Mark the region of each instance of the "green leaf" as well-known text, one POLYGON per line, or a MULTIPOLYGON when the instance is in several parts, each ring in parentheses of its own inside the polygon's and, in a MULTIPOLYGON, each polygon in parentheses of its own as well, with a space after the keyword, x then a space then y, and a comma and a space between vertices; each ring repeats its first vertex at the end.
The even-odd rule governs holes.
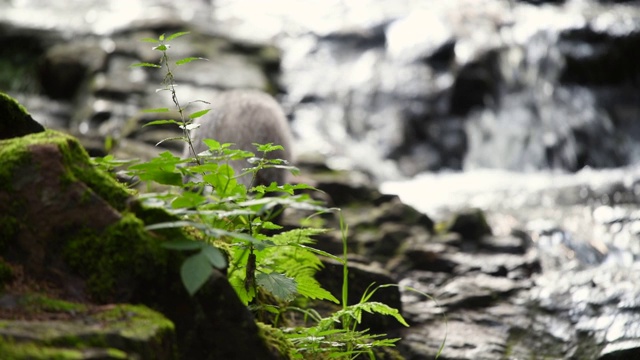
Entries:
POLYGON ((245 289, 244 282, 244 277, 234 276, 236 277, 230 277, 229 280, 230 283, 236 292, 240 300, 244 305, 248 305, 248 304, 255 296, 255 288, 250 287, 248 291, 245 289))
POLYGON ((161 246, 164 248, 174 250, 197 250, 202 248, 206 245, 202 242, 190 240, 174 240, 170 241, 162 242, 161 246))
POLYGON ((144 38, 140 40, 141 42, 156 43, 160 40, 153 38, 144 38))
POLYGON ((211 109, 205 109, 193 113, 189 115, 190 120, 191 119, 194 119, 202 116, 208 113, 211 109))
POLYGON ((367 302, 365 303, 359 303, 351 306, 351 307, 357 315, 359 321, 360 315, 359 317, 360 311, 365 311, 371 313, 377 313, 385 315, 388 315, 393 317, 404 326, 409 327, 409 325, 402 316, 397 309, 391 307, 383 303, 377 302, 367 302))
POLYGON ((161 44, 152 48, 154 50, 163 51, 167 51, 169 47, 169 45, 167 44, 161 44))
POLYGON ((171 202, 171 206, 173 209, 186 208, 193 208, 197 206, 206 202, 206 197, 196 193, 187 191, 182 193, 181 195, 176 198, 171 202))
POLYGON ((164 119, 162 120, 155 120, 147 123, 142 126, 144 127, 157 125, 174 124, 181 124, 181 122, 175 120, 169 119, 164 119))
POLYGON ((182 32, 178 32, 171 35, 167 37, 165 41, 167 41, 167 42, 182 36, 190 34, 190 32, 188 31, 184 31, 182 32))
POLYGON ((207 244, 202 249, 202 253, 206 256, 209 261, 211 265, 219 269, 225 268, 227 264, 226 258, 219 249, 211 245, 207 244))
POLYGON ((252 144, 256 147, 259 152, 269 152, 277 150, 284 150, 284 148, 280 145, 275 145, 271 143, 264 144, 254 143, 252 144))
POLYGON ((295 280, 282 274, 276 273, 264 274, 266 273, 259 273, 256 277, 256 283, 270 293, 282 301, 288 302, 293 300, 297 294, 297 286, 295 280))
POLYGON ((203 60, 207 61, 208 59, 200 57, 187 57, 189 58, 185 58, 175 61, 176 65, 181 65, 189 63, 193 61, 199 60, 203 60))
POLYGON ((151 63, 142 62, 140 63, 136 63, 129 66, 132 67, 146 67, 161 68, 161 66, 160 65, 151 63))
POLYGON ((338 304, 341 302, 328 291, 321 287, 321 285, 312 277, 298 277, 297 288, 299 294, 311 299, 315 299, 328 300, 338 304))
POLYGON ((194 295, 206 282, 213 273, 213 269, 207 256, 201 252, 199 252, 185 260, 181 267, 181 276, 183 283, 190 295, 194 295))
POLYGON ((148 170, 150 171, 143 172, 139 174, 140 179, 144 181, 153 181, 165 185, 181 186, 183 184, 182 175, 178 173, 172 171, 156 170, 148 170))

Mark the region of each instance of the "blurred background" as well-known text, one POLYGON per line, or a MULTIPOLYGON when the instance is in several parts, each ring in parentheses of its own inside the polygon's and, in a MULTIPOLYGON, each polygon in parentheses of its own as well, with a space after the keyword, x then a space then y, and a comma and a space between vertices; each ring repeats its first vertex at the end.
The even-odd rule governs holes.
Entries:
MULTIPOLYGON (((171 128, 139 128, 148 118, 140 109, 171 105, 167 94, 156 93, 162 79, 158 71, 129 67, 139 61, 158 62, 158 54, 139 39, 188 29, 192 35, 174 41, 170 53, 175 59, 199 55, 211 61, 191 63, 175 72, 183 101, 206 99, 216 91, 232 88, 259 88, 274 94, 287 110, 296 138, 296 151, 300 162, 321 162, 333 169, 352 171, 426 211, 433 210, 440 198, 449 205, 460 192, 465 204, 485 206, 470 195, 480 190, 522 190, 634 173, 640 154, 640 11, 638 1, 573 0, 503 1, 473 0, 427 1, 364 0, 342 1, 280 0, 188 0, 184 1, 146 0, 72 1, 0 0, 0 89, 21 100, 42 124, 81 135, 92 153, 103 153, 105 136, 117 141, 116 151, 124 157, 157 152, 152 145, 176 130, 171 128), (614 174, 601 169, 624 169, 614 174)), ((180 144, 164 143, 174 151, 180 144)))

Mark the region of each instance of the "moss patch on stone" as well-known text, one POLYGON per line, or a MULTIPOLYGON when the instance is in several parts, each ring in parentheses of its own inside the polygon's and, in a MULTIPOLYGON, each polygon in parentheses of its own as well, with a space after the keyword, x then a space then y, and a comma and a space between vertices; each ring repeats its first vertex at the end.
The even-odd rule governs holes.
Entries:
POLYGON ((39 312, 43 311, 48 312, 82 312, 87 311, 87 306, 83 304, 75 303, 53 298, 40 294, 29 294, 22 299, 21 304, 27 312, 39 312))
MULTIPOLYGON (((84 305, 58 301, 41 296, 38 301, 46 299, 46 303, 63 304, 65 309, 71 307, 77 309, 70 318, 63 321, 59 320, 49 321, 0 320, 0 353, 3 359, 71 359, 99 358, 110 359, 177 359, 174 324, 161 314, 142 306, 125 304, 105 307, 89 307, 84 305)), ((27 316, 29 310, 25 309, 27 316)))
POLYGON ((106 301, 127 293, 131 289, 115 287, 127 286, 129 279, 133 279, 137 282, 154 282, 159 270, 165 268, 168 255, 168 251, 160 247, 159 240, 144 229, 144 223, 132 213, 124 213, 120 221, 112 225, 99 234, 88 228, 68 240, 63 251, 63 255, 66 262, 76 272, 83 275, 87 280, 87 286, 90 293, 94 298, 100 301, 106 301))
MULTIPOLYGON (((87 358, 83 354, 86 350, 71 349, 41 346, 31 343, 18 343, 0 338, 0 354, 2 354, 4 360, 75 360, 87 358)), ((106 359, 127 359, 127 354, 119 350, 111 349, 107 353, 106 359)))
POLYGON ((295 350, 294 344, 283 334, 282 330, 273 327, 258 321, 256 323, 259 329, 259 335, 263 340, 269 349, 275 354, 277 358, 291 359, 294 358, 295 350))
POLYGON ((0 92, 0 139, 7 139, 26 135, 31 133, 35 133, 44 131, 44 127, 32 119, 26 109, 13 98, 4 93, 0 92))
POLYGON ((18 169, 30 163, 29 147, 40 144, 55 144, 62 154, 65 166, 69 169, 69 173, 65 176, 65 180, 70 182, 81 181, 88 185, 95 193, 108 202, 111 206, 120 211, 126 207, 126 200, 131 196, 132 192, 107 174, 99 170, 89 161, 89 157, 76 138, 58 131, 48 130, 47 131, 9 140, 0 140, 0 155, 3 165, 0 169, 0 190, 12 191, 9 187, 13 182, 13 177, 19 173, 18 169))

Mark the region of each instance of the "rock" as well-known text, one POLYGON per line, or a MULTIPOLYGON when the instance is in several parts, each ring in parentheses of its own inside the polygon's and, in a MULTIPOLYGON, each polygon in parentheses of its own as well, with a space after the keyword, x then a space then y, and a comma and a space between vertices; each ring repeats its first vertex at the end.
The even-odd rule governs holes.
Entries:
POLYGON ((9 295, 5 294, 0 299, 0 313, 3 318, 0 322, 0 355, 7 359, 57 358, 62 355, 76 359, 116 359, 131 358, 153 360, 171 360, 178 359, 174 325, 164 316, 141 305, 129 305, 89 306, 82 304, 76 304, 34 295, 17 297, 11 300, 17 305, 10 309, 5 308, 9 295), (79 342, 87 344, 85 348, 78 347, 79 342))
POLYGON ((479 240, 486 236, 491 235, 492 231, 483 212, 479 209, 472 209, 456 214, 456 215, 449 226, 447 231, 460 234, 465 239, 479 240))
POLYGON ((0 140, 23 136, 30 134, 44 131, 44 127, 34 120, 24 107, 14 99, 7 95, 0 92, 0 140))
POLYGON ((45 93, 52 99, 69 100, 75 97, 83 82, 87 81, 94 73, 106 66, 107 52, 96 43, 86 40, 82 42, 61 43, 50 48, 45 55, 40 70, 40 82, 45 93))
POLYGON ((181 282, 179 269, 184 258, 183 254, 161 247, 166 236, 172 239, 187 238, 178 230, 147 232, 144 225, 174 220, 161 209, 147 209, 132 199, 129 191, 92 165, 77 139, 51 130, 15 139, 0 141, 0 161, 3 165, 0 175, 0 255, 10 266, 20 267, 25 284, 46 284, 64 299, 98 304, 119 303, 145 304, 167 316, 175 325, 180 356, 186 358, 210 359, 219 358, 254 359, 273 359, 279 357, 267 347, 251 314, 241 302, 224 276, 216 271, 205 286, 193 297, 189 297, 181 282), (240 356, 237 349, 243 349, 240 356))
MULTIPOLYGON (((60 35, 47 29, 35 29, 24 24, 12 23, 5 21, 5 16, 0 22, 0 57, 3 69, 0 75, 0 89, 16 96, 21 93, 25 93, 31 96, 37 94, 40 90, 40 86, 37 73, 43 55, 52 44, 60 41, 60 35)), ((8 4, 2 4, 2 13, 6 14, 8 4)))

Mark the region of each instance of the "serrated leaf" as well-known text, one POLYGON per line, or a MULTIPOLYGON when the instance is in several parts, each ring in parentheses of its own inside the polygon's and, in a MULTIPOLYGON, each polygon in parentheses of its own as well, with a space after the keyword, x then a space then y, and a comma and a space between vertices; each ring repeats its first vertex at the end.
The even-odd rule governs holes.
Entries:
POLYGON ((167 41, 167 42, 182 36, 190 34, 190 32, 188 31, 184 31, 182 32, 178 32, 171 35, 167 37, 165 41, 167 41))
POLYGON ((207 244, 202 248, 202 252, 207 258, 212 266, 216 268, 221 269, 225 268, 227 264, 226 258, 219 249, 211 245, 207 244))
POLYGON ((183 283, 190 295, 194 295, 206 282, 213 273, 213 269, 207 257, 201 252, 186 259, 181 267, 181 277, 183 283))
POLYGON ((197 111, 189 115, 190 120, 191 119, 194 119, 202 116, 208 113, 211 109, 205 109, 203 110, 197 111))
POLYGON ((160 40, 153 38, 144 38, 140 40, 141 42, 156 43, 160 40))
POLYGON ((176 61, 175 64, 177 65, 181 65, 189 63, 193 61, 199 60, 203 60, 208 61, 208 59, 200 57, 188 57, 176 61))
POLYGON ((321 287, 321 285, 313 278, 305 277, 307 278, 298 278, 297 289, 298 293, 308 298, 312 299, 329 300, 339 305, 340 301, 328 291, 321 287))
POLYGON ((294 279, 278 273, 272 273, 268 274, 260 273, 256 277, 256 283, 270 293, 279 299, 286 302, 292 301, 297 294, 297 285, 294 279))
POLYGON ((342 265, 346 261, 342 258, 333 254, 324 251, 311 247, 302 244, 298 245, 298 246, 318 255, 324 256, 332 259, 341 263, 342 265))
POLYGON ((398 322, 407 327, 409 327, 409 325, 402 316, 397 309, 391 307, 383 303, 377 302, 366 302, 352 305, 352 309, 357 313, 360 311, 365 311, 371 313, 377 313, 394 317, 398 322))
POLYGON ((161 68, 161 66, 157 64, 142 62, 140 63, 136 63, 129 66, 132 67, 148 67, 157 68, 161 68))

